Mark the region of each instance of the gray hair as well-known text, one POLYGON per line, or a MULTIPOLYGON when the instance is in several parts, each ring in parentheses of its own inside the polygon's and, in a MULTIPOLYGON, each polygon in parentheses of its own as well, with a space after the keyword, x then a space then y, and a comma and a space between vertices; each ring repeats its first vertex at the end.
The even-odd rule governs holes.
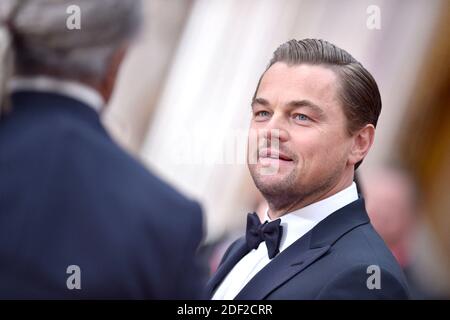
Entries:
POLYGON ((140 0, 5 0, 1 0, 0 7, 0 99, 0 114, 5 105, 7 83, 13 72, 20 75, 33 74, 40 74, 43 70, 61 78, 74 79, 88 79, 94 82, 101 80, 105 75, 112 56, 135 32, 138 28, 140 20, 140 0), (70 15, 67 10, 70 5, 75 5, 80 8, 81 18, 81 29, 70 30, 65 23, 70 15))

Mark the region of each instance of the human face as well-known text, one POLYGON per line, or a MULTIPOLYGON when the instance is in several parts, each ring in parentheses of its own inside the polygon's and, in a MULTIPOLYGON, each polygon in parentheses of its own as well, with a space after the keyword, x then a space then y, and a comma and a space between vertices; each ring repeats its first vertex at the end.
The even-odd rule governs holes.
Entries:
POLYGON ((309 65, 305 64, 290 66, 284 63, 277 62, 266 71, 262 78, 252 105, 252 117, 249 138, 248 166, 254 182, 269 203, 269 207, 273 216, 291 211, 322 199, 339 191, 350 185, 353 178, 353 166, 348 160, 352 144, 352 137, 347 133, 346 120, 338 95, 337 77, 333 70, 320 65, 309 65), (258 145, 254 148, 250 147, 254 140, 258 145))

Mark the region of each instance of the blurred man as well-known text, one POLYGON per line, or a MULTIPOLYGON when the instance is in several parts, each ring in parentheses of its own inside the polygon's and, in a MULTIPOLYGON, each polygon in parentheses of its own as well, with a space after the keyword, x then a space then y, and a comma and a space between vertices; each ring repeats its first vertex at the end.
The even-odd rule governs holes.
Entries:
POLYGON ((253 114, 249 139, 248 165, 255 184, 267 201, 269 207, 262 225, 256 214, 248 214, 246 236, 233 243, 225 254, 220 267, 207 286, 208 294, 214 299, 397 299, 408 297, 407 285, 397 262, 369 222, 363 199, 359 198, 354 181, 354 172, 371 148, 381 107, 381 98, 375 81, 368 71, 347 52, 323 40, 307 39, 302 41, 291 40, 278 48, 258 84, 252 103, 253 114))
POLYGON ((111 96, 119 67, 131 37, 138 27, 139 0, 2 1, 0 38, 1 88, 10 87, 11 95, 3 91, 0 130, 0 298, 131 298, 142 299, 197 298, 202 286, 199 271, 194 261, 194 254, 202 236, 201 209, 197 204, 186 199, 150 173, 114 143, 100 122, 99 113, 111 96), (81 15, 81 29, 71 29, 67 20, 78 11, 81 15), (15 61, 15 76, 10 78, 15 61))
POLYGON ((415 263, 412 258, 413 247, 420 222, 418 212, 419 195, 414 182, 407 172, 393 167, 385 167, 374 170, 365 173, 362 177, 362 189, 366 202, 367 211, 374 227, 386 243, 402 268, 407 278, 412 298, 417 299, 431 298, 432 294, 427 292, 426 288, 423 288, 416 277, 415 263))
POLYGON ((410 261, 409 253, 414 235, 417 205, 417 196, 411 179, 405 174, 398 170, 387 168, 372 171, 363 176, 363 191, 366 202, 367 211, 373 225, 376 230, 384 240, 393 253, 402 268, 406 267, 410 261))

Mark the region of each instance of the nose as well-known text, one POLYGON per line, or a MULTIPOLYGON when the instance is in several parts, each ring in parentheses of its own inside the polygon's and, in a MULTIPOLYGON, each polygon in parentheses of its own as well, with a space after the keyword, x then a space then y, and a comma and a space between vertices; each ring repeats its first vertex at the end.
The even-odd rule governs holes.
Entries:
POLYGON ((264 127, 259 129, 258 135, 260 139, 266 139, 270 142, 278 142, 283 143, 289 140, 289 133, 287 129, 288 124, 285 120, 281 115, 274 114, 264 127))

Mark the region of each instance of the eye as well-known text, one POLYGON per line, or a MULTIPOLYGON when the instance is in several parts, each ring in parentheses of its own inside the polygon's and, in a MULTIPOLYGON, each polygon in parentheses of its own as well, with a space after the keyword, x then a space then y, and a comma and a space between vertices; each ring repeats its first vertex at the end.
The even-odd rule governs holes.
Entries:
POLYGON ((258 116, 267 116, 270 114, 266 111, 259 111, 258 113, 257 111, 255 115, 258 116))
POLYGON ((257 120, 263 120, 271 115, 270 114, 268 111, 264 111, 264 110, 262 111, 256 111, 254 114, 254 118, 257 120))
POLYGON ((294 117, 295 120, 298 120, 304 122, 302 121, 307 121, 312 119, 310 118, 304 114, 295 114, 294 117))

